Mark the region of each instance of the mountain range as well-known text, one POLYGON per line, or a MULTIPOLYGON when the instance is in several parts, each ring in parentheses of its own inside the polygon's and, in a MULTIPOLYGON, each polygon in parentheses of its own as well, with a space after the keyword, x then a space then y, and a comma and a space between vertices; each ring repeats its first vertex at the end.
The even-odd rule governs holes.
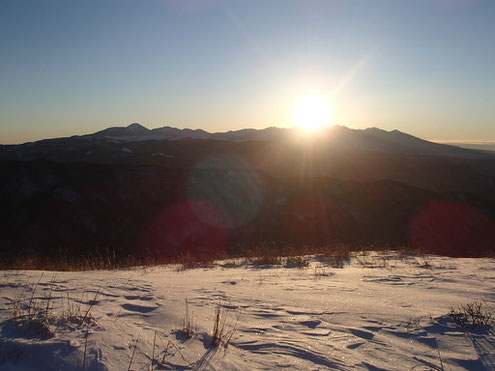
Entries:
MULTIPOLYGON (((78 161, 91 162, 95 161, 94 157, 90 156, 95 149, 106 146, 110 148, 126 152, 130 155, 132 152, 125 150, 127 143, 159 141, 196 140, 194 139, 236 142, 259 141, 274 141, 287 144, 307 141, 312 135, 297 127, 289 128, 270 127, 263 129, 244 129, 233 131, 210 133, 200 129, 180 129, 167 126, 150 130, 136 122, 125 127, 112 127, 91 134, 44 140, 17 145, 0 145, 0 160, 23 160, 44 159, 56 161, 62 161, 66 158, 58 155, 60 151, 68 152, 75 156, 79 155, 78 161)), ((337 149, 368 151, 380 153, 397 153, 423 155, 446 156, 464 158, 495 158, 495 152, 467 149, 449 145, 430 142, 396 130, 387 131, 376 128, 370 128, 362 130, 351 129, 344 126, 334 126, 321 129, 314 136, 318 138, 316 142, 337 149)), ((72 157, 70 161, 76 160, 72 157)))

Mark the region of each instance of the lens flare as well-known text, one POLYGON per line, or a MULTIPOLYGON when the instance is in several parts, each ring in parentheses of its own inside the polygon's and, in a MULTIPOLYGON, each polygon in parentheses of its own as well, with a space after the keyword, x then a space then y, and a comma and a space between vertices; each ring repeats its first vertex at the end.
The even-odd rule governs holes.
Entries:
POLYGON ((185 201, 170 205, 158 214, 147 227, 143 235, 141 243, 141 249, 146 256, 165 257, 174 258, 182 256, 191 256, 195 258, 207 257, 212 258, 223 256, 228 243, 228 228, 220 210, 213 205, 201 201, 191 202, 185 201), (216 225, 207 224, 196 215, 196 210, 202 210, 203 214, 215 220, 216 225))
POLYGON ((435 202, 426 206, 419 211, 412 220, 410 226, 410 242, 414 249, 423 253, 431 253, 452 256, 479 256, 490 250, 495 244, 495 223, 487 216, 472 206, 463 203, 443 201, 445 202, 435 202))
POLYGON ((264 196, 263 191, 263 183, 259 174, 250 166, 249 162, 239 157, 231 155, 222 155, 207 158, 200 162, 193 168, 188 177, 187 196, 189 201, 199 201, 215 207, 221 214, 221 219, 211 215, 196 202, 193 210, 199 219, 208 224, 214 226, 225 221, 229 228, 237 228, 249 223, 258 213, 262 205, 264 196))

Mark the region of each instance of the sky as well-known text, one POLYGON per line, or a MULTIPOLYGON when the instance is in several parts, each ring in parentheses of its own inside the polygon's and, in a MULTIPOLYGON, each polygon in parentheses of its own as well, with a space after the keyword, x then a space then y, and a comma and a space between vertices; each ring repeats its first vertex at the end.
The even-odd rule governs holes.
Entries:
POLYGON ((136 121, 149 128, 165 126, 201 128, 211 132, 273 126, 288 127, 293 125, 292 109, 303 96, 316 94, 328 98, 331 106, 331 123, 356 128, 378 127, 387 130, 397 129, 425 139, 461 141, 495 141, 495 1, 488 0, 117 0, 0 0, 0 143, 20 143, 39 139, 91 133, 111 126, 125 126, 136 121))

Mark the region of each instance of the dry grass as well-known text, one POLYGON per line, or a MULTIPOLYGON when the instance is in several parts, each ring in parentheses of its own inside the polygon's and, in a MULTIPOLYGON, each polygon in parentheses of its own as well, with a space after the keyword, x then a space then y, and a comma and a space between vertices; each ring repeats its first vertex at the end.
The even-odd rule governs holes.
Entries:
POLYGON ((255 257, 249 259, 249 261, 252 265, 260 267, 267 266, 271 266, 282 265, 282 257, 273 255, 264 255, 255 257))
POLYGON ((188 303, 186 298, 185 303, 185 312, 184 317, 182 321, 181 331, 187 338, 191 338, 197 334, 198 332, 198 327, 195 322, 192 312, 190 312, 188 303))
POLYGON ((85 302, 84 298, 85 294, 82 292, 80 299, 75 300, 70 297, 69 291, 66 292, 67 301, 67 305, 62 313, 63 322, 68 322, 81 326, 84 324, 88 325, 95 321, 91 314, 94 307, 98 302, 98 298, 102 291, 97 291, 94 296, 93 299, 88 301, 85 308, 82 307, 80 303, 85 302))
MULTIPOLYGON (((12 321, 18 332, 30 332, 34 335, 44 339, 53 337, 58 329, 62 326, 69 324, 76 325, 78 328, 84 325, 89 326, 95 323, 92 313, 94 307, 98 302, 100 291, 96 292, 92 300, 87 301, 84 305, 85 292, 77 299, 71 298, 68 289, 66 292, 66 299, 62 296, 57 298, 52 297, 53 292, 52 288, 38 296, 38 289, 44 274, 41 274, 37 282, 33 285, 26 284, 19 296, 12 303, 12 321), (61 305, 62 309, 59 315, 53 309, 55 303, 57 299, 62 301, 61 305)), ((55 284, 55 276, 49 283, 50 288, 55 284)))
POLYGON ((318 254, 320 261, 325 262, 329 264, 335 268, 343 268, 345 264, 350 262, 350 256, 351 250, 349 245, 345 244, 335 244, 331 245, 323 246, 319 249, 318 254))
POLYGON ((0 270, 38 270, 63 271, 103 270, 118 269, 126 266, 130 266, 138 262, 139 258, 130 256, 124 257, 117 257, 116 253, 107 249, 99 251, 95 251, 84 256, 69 256, 62 253, 51 256, 42 255, 34 253, 27 255, 10 255, 0 257, 0 270))
POLYGON ((319 279, 323 277, 327 277, 331 275, 327 271, 327 267, 321 264, 317 264, 313 266, 313 274, 315 279, 319 279))
POLYGON ((51 318, 50 305, 52 292, 50 289, 48 296, 44 297, 41 299, 35 297, 38 287, 43 276, 42 274, 32 289, 31 287, 31 294, 29 298, 26 298, 24 289, 21 294, 12 304, 12 321, 19 332, 31 332, 43 338, 50 338, 54 336, 54 332, 51 326, 51 318))
POLYGON ((455 308, 450 309, 449 316, 453 318, 455 322, 463 328, 472 329, 480 328, 489 329, 492 327, 495 322, 495 317, 490 311, 484 310, 482 302, 472 302, 474 303, 465 304, 455 308))
POLYGON ((285 267, 288 268, 304 268, 308 266, 309 264, 307 257, 303 256, 288 256, 285 260, 285 267))
POLYGON ((401 251, 410 254, 412 250, 407 247, 399 246, 394 248, 380 243, 354 244, 339 242, 333 242, 306 244, 285 243, 278 241, 269 241, 250 245, 237 245, 229 247, 226 252, 218 252, 212 253, 207 250, 203 250, 196 253, 184 252, 163 256, 124 255, 111 249, 105 249, 89 252, 83 256, 67 256, 62 252, 48 256, 32 253, 21 255, 9 254, 0 256, 0 270, 39 270, 62 271, 107 270, 123 269, 136 266, 147 267, 168 264, 176 264, 178 272, 188 269, 201 268, 210 268, 218 259, 227 259, 244 258, 249 263, 256 266, 274 266, 286 264, 287 267, 297 267, 306 266, 304 262, 296 257, 316 255, 323 261, 334 267, 342 267, 349 262, 351 252, 358 251, 401 251))
POLYGON ((220 304, 218 304, 215 310, 215 313, 213 329, 211 340, 211 344, 213 347, 217 347, 221 345, 227 347, 233 335, 237 328, 237 324, 240 317, 240 314, 235 315, 231 313, 220 304))
POLYGON ((365 268, 385 268, 389 267, 390 261, 388 256, 384 255, 371 255, 371 257, 367 251, 363 251, 358 254, 355 254, 354 257, 355 261, 361 266, 365 268))

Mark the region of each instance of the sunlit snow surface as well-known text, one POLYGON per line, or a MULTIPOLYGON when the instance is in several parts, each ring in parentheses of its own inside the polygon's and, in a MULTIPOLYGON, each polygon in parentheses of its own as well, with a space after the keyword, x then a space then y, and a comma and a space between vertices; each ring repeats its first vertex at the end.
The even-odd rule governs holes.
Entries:
POLYGON ((0 370, 63 370, 82 369, 83 359, 87 370, 128 370, 136 370, 167 369, 243 370, 282 368, 306 370, 327 369, 361 369, 434 370, 443 367, 447 370, 495 370, 495 336, 493 330, 469 330, 461 328, 447 315, 451 307, 483 300, 486 310, 495 310, 495 260, 408 256, 395 253, 367 253, 354 258, 343 268, 333 268, 311 257, 309 266, 304 268, 269 267, 259 268, 237 261, 221 262, 212 267, 181 271, 175 266, 145 267, 113 271, 67 272, 6 271, 0 272, 0 370), (24 296, 24 304, 50 297, 53 337, 44 339, 31 331, 18 331, 12 322, 12 305, 14 300, 24 296), (215 348, 210 345, 216 305, 224 306, 229 320, 227 325, 236 328, 228 346, 215 348), (83 314, 96 294, 97 300, 89 315, 95 319, 81 325, 76 321, 59 320, 68 309, 68 302, 78 303, 83 314), (185 299, 197 334, 188 340, 180 330, 185 314, 185 299), (34 296, 31 292, 39 279, 39 284, 34 296))

